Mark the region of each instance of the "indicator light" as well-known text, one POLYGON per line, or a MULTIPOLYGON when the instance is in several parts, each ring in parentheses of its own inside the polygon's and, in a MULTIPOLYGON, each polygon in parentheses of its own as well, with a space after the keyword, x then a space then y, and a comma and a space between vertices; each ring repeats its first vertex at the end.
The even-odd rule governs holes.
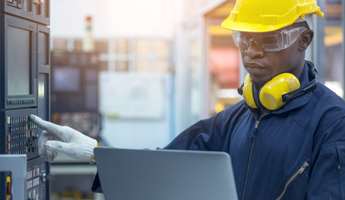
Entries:
POLYGON ((34 0, 34 2, 32 3, 39 4, 44 4, 44 0, 34 0))

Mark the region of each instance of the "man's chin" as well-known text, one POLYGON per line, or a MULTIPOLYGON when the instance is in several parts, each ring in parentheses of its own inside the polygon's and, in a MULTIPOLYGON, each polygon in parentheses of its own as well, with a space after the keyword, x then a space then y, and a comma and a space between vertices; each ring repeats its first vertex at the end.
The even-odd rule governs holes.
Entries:
POLYGON ((269 80, 270 79, 265 80, 267 79, 263 80, 262 79, 258 80, 254 79, 256 78, 252 78, 252 82, 254 86, 258 89, 264 86, 269 80))

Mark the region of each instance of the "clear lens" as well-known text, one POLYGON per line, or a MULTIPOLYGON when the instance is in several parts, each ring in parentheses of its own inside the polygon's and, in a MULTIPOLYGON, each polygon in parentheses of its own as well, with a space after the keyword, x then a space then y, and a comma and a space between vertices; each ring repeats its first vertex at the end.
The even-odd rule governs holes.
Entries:
POLYGON ((240 36, 238 31, 232 31, 232 34, 233 40, 236 46, 238 47, 239 40, 239 36, 240 36))
POLYGON ((307 30, 307 28, 303 27, 299 27, 294 29, 289 30, 285 30, 263 33, 248 33, 244 32, 232 31, 232 34, 234 42, 236 46, 243 50, 248 49, 251 44, 250 43, 255 40, 256 45, 257 45, 265 50, 263 51, 270 52, 274 52, 282 50, 287 48, 291 46, 298 38, 303 32, 307 30))
POLYGON ((255 39, 253 38, 253 34, 251 33, 242 32, 236 31, 232 31, 232 35, 235 45, 241 49, 245 49, 249 48, 251 40, 255 40, 255 43, 257 43, 255 39))
POLYGON ((261 44, 263 49, 268 52, 279 51, 283 49, 284 47, 284 34, 280 32, 270 32, 270 33, 263 35, 259 35, 260 41, 261 39, 261 44))

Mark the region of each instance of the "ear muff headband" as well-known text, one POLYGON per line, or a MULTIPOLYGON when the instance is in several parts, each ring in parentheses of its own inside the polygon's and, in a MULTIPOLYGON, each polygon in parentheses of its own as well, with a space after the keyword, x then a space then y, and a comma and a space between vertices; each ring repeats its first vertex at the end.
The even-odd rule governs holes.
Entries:
POLYGON ((259 97, 260 95, 261 87, 259 90, 257 89, 256 88, 253 83, 252 89, 254 101, 257 107, 263 107, 263 105, 262 105, 259 97))

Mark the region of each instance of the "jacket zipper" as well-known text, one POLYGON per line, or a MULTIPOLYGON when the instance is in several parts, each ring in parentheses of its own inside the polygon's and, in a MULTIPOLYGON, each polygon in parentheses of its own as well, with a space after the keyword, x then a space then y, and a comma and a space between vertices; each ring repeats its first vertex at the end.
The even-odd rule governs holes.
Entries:
POLYGON ((252 114, 256 121, 255 130, 255 134, 252 142, 251 149, 250 153, 249 160, 247 168, 246 176, 243 192, 242 196, 242 200, 244 200, 246 188, 250 167, 252 156, 254 146, 256 139, 256 133, 260 122, 263 117, 266 117, 264 116, 271 114, 269 113, 268 113, 259 118, 259 119, 258 121, 254 114, 250 111, 251 115, 252 114))
POLYGON ((285 185, 284 189, 282 193, 277 199, 278 200, 280 200, 284 195, 288 186, 298 175, 303 173, 304 171, 309 165, 306 161, 301 168, 293 175, 285 185))

